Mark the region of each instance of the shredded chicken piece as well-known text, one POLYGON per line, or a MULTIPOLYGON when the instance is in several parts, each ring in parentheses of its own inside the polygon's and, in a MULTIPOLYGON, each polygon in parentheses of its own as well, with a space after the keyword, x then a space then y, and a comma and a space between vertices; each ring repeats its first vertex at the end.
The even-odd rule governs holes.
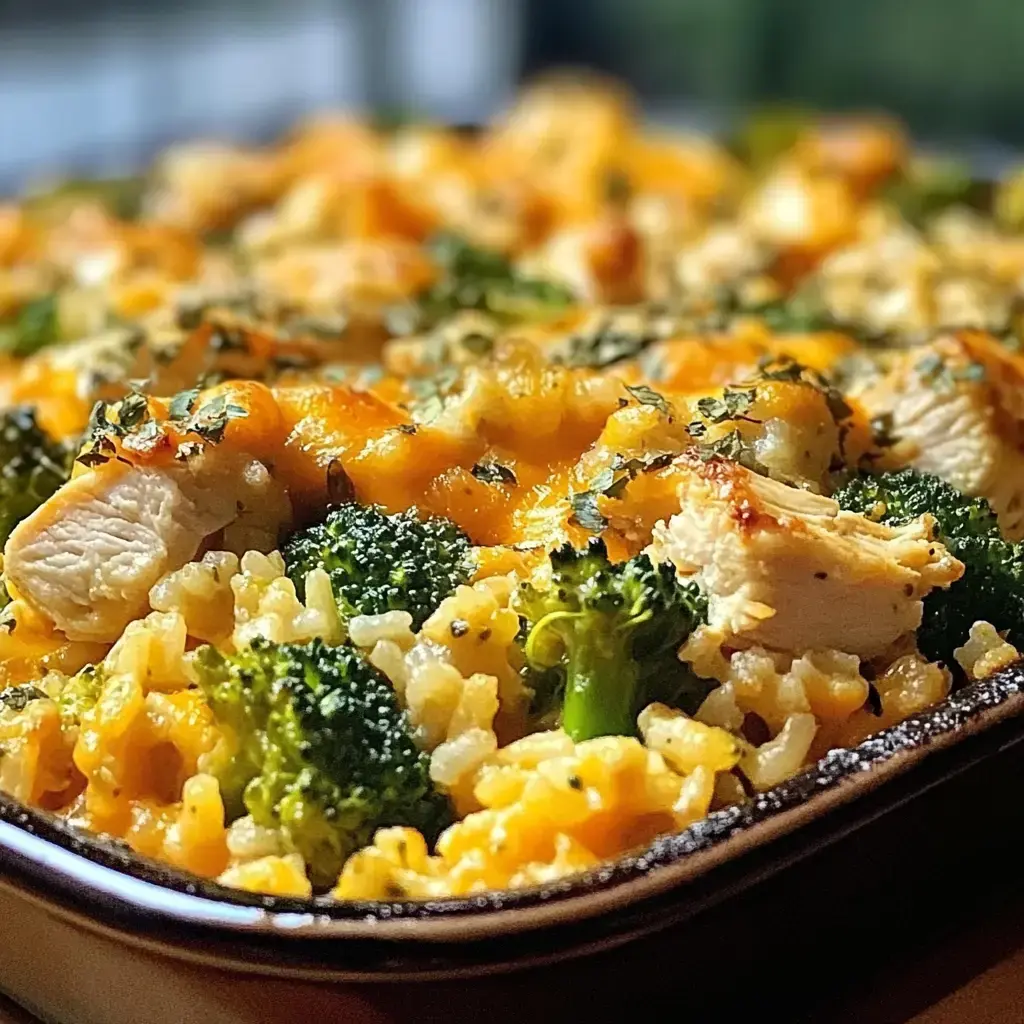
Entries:
POLYGON ((695 454, 680 456, 679 512, 656 526, 650 554, 659 560, 672 562, 682 577, 698 576, 709 595, 709 626, 722 634, 728 647, 760 645, 785 652, 828 647, 864 658, 878 655, 899 637, 919 627, 924 596, 935 587, 944 587, 960 578, 965 568, 933 536, 933 518, 927 515, 901 528, 892 528, 840 509, 835 501, 762 477, 735 463, 717 460, 703 461, 695 454))
POLYGON ((1013 541, 1024 537, 1024 408, 1020 395, 1024 384, 1024 360, 1007 351, 988 335, 967 331, 937 339, 933 344, 904 353, 887 374, 872 382, 859 397, 872 416, 892 418, 889 432, 900 445, 900 456, 920 470, 940 477, 968 495, 987 497, 997 515, 1003 532, 1013 541))
POLYGON ((149 591, 162 577, 193 559, 205 539, 222 530, 228 547, 232 531, 247 548, 260 541, 268 549, 276 544, 276 532, 291 510, 263 465, 250 457, 218 452, 215 458, 160 468, 132 466, 117 460, 108 461, 74 478, 12 532, 4 553, 4 571, 20 598, 73 640, 115 641, 130 621, 147 614, 149 591), (260 529, 253 522, 253 509, 259 510, 260 529))

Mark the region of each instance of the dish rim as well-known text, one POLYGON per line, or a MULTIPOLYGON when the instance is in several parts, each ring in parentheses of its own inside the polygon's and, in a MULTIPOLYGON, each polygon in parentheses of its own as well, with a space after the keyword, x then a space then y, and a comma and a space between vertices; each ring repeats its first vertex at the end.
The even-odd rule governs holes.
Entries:
POLYGON ((388 940, 393 942, 452 943, 514 935, 571 921, 579 922, 656 897, 797 829, 906 772, 924 758, 1024 712, 1024 660, 980 681, 966 685, 938 704, 872 736, 851 748, 836 748, 797 775, 742 804, 718 810, 681 831, 656 838, 640 850, 586 872, 532 888, 418 902, 340 901, 321 896, 308 899, 251 894, 230 889, 134 853, 123 843, 80 831, 49 813, 27 807, 0 793, 0 868, 13 868, 63 895, 167 924, 226 934, 293 940, 388 940))

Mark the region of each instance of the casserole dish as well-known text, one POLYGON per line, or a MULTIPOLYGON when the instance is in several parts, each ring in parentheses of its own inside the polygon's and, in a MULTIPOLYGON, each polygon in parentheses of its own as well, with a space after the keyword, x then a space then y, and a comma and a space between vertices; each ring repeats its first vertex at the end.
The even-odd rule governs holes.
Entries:
POLYGON ((790 995, 793 1014, 837 1005, 837 992, 866 983, 875 967, 863 961, 863 943, 871 942, 880 963, 960 920, 972 909, 1012 897, 1014 857, 1019 856, 1021 816, 1007 798, 1024 753, 1019 721, 1024 675, 1016 667, 960 693, 941 705, 805 772, 741 810, 730 809, 607 870, 536 892, 445 903, 351 906, 244 896, 183 876, 4 801, 0 845, 4 946, 0 987, 47 1021, 284 1021, 306 1013, 351 1014, 354 1020, 465 1019, 485 1010, 500 1020, 520 1019, 524 1006, 541 1020, 576 1012, 626 1013, 634 998, 621 984, 632 970, 651 977, 655 997, 678 991, 670 966, 685 960, 708 984, 686 997, 692 1010, 725 1015, 762 1005, 762 986, 797 957, 805 967, 805 983, 790 995), (750 924, 767 916, 776 940, 766 945, 750 924), (747 986, 728 985, 739 970, 750 980, 747 986), (896 864, 875 855, 900 851, 896 864), (786 906, 785 921, 771 917, 786 906))
MULTIPOLYGON (((103 949, 128 936, 135 967, 270 976, 322 1000, 306 983, 371 986, 400 981, 435 986, 527 971, 558 978, 558 965, 585 952, 604 958, 635 938, 656 949, 667 929, 712 971, 702 940, 769 876, 785 889, 794 865, 919 807, 1015 757, 1024 621, 1024 365, 1019 341, 1017 181, 990 189, 918 166, 897 126, 863 120, 798 125, 764 162, 762 137, 741 162, 722 145, 647 134, 615 87, 565 82, 534 88, 497 124, 474 135, 413 125, 390 135, 343 118, 313 123, 269 151, 183 146, 162 159, 132 211, 80 186, 13 206, 1 224, 10 309, 1 313, 0 527, 5 595, 0 652, 0 835, 10 919, 103 949)), ((24 964, 2 984, 47 1014, 67 1015, 47 993, 18 985, 24 964)), ((142 975, 119 1002, 104 988, 115 1020, 139 995, 142 975)), ((763 936, 742 955, 766 957, 763 936)))

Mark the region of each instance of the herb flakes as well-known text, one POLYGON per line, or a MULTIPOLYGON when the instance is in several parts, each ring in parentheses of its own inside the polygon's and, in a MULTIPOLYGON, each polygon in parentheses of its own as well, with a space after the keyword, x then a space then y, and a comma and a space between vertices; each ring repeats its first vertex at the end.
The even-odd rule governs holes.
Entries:
POLYGON ((518 483, 517 478, 512 469, 497 462, 488 460, 479 462, 473 465, 471 472, 472 476, 479 481, 490 484, 504 484, 514 486, 518 483))
POLYGON ((607 527, 608 521, 601 512, 597 503, 600 492, 589 490, 571 495, 572 512, 571 521, 592 533, 599 533, 607 527))
POLYGON ((735 462, 747 469, 762 475, 768 475, 767 470, 757 458, 753 444, 736 429, 714 440, 697 444, 693 450, 702 461, 707 462, 717 458, 735 462))
POLYGON ((424 424, 437 419, 443 411, 445 400, 454 390, 461 377, 460 369, 454 365, 442 366, 435 374, 428 377, 410 379, 407 383, 414 396, 414 402, 410 405, 410 410, 417 421, 424 424))
POLYGON ((611 465, 602 469, 593 477, 587 490, 572 495, 573 519, 578 525, 593 532, 599 532, 607 526, 607 520, 599 509, 598 498, 603 497, 614 499, 621 498, 628 484, 640 474, 655 472, 670 465, 679 453, 668 451, 652 451, 638 457, 627 458, 619 453, 615 456, 611 465))
POLYGON ((216 443, 222 440, 228 423, 232 420, 246 417, 249 413, 243 407, 230 403, 224 395, 219 395, 205 403, 187 419, 183 428, 186 432, 195 433, 210 443, 216 443))
POLYGON ((625 329, 605 321, 592 332, 571 336, 567 341, 565 351, 561 358, 556 360, 572 367, 602 369, 639 356, 652 344, 659 339, 657 334, 647 328, 625 329))
POLYGON ((169 417, 171 421, 178 423, 186 421, 191 414, 200 392, 199 388, 194 388, 179 392, 172 398, 169 407, 169 417))
POLYGON ((640 405, 652 407, 663 413, 669 413, 669 403, 662 395, 650 387, 642 384, 633 386, 626 384, 625 389, 640 405))
POLYGON ((30 684, 8 686, 0 690, 0 708, 5 708, 14 712, 23 712, 30 702, 42 699, 46 699, 47 695, 41 690, 30 684))
POLYGON ((572 291, 556 282, 532 278, 522 273, 500 252, 479 247, 452 233, 442 233, 433 239, 428 249, 440 271, 440 279, 411 302, 393 307, 386 313, 385 322, 391 334, 402 335, 428 330, 463 310, 471 309, 486 312, 506 322, 539 319, 559 314, 575 300, 572 291))
POLYGON ((971 361, 959 366, 950 366, 942 356, 934 351, 924 355, 913 367, 924 383, 933 389, 940 392, 953 390, 958 382, 980 383, 986 379, 986 371, 983 364, 971 361))
POLYGON ((699 399, 696 405, 698 411, 705 421, 716 424, 731 420, 742 420, 758 424, 760 421, 747 416, 756 400, 756 389, 742 389, 726 388, 721 398, 707 397, 699 399))

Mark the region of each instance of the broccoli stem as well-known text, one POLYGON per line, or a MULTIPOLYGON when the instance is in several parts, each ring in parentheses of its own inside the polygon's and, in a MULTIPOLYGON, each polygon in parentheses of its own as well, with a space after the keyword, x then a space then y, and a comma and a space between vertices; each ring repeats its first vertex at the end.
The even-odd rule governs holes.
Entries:
POLYGON ((609 621, 606 629, 587 628, 585 637, 567 644, 566 686, 561 726, 575 742, 608 735, 632 735, 636 732, 635 703, 639 673, 629 645, 609 621))

